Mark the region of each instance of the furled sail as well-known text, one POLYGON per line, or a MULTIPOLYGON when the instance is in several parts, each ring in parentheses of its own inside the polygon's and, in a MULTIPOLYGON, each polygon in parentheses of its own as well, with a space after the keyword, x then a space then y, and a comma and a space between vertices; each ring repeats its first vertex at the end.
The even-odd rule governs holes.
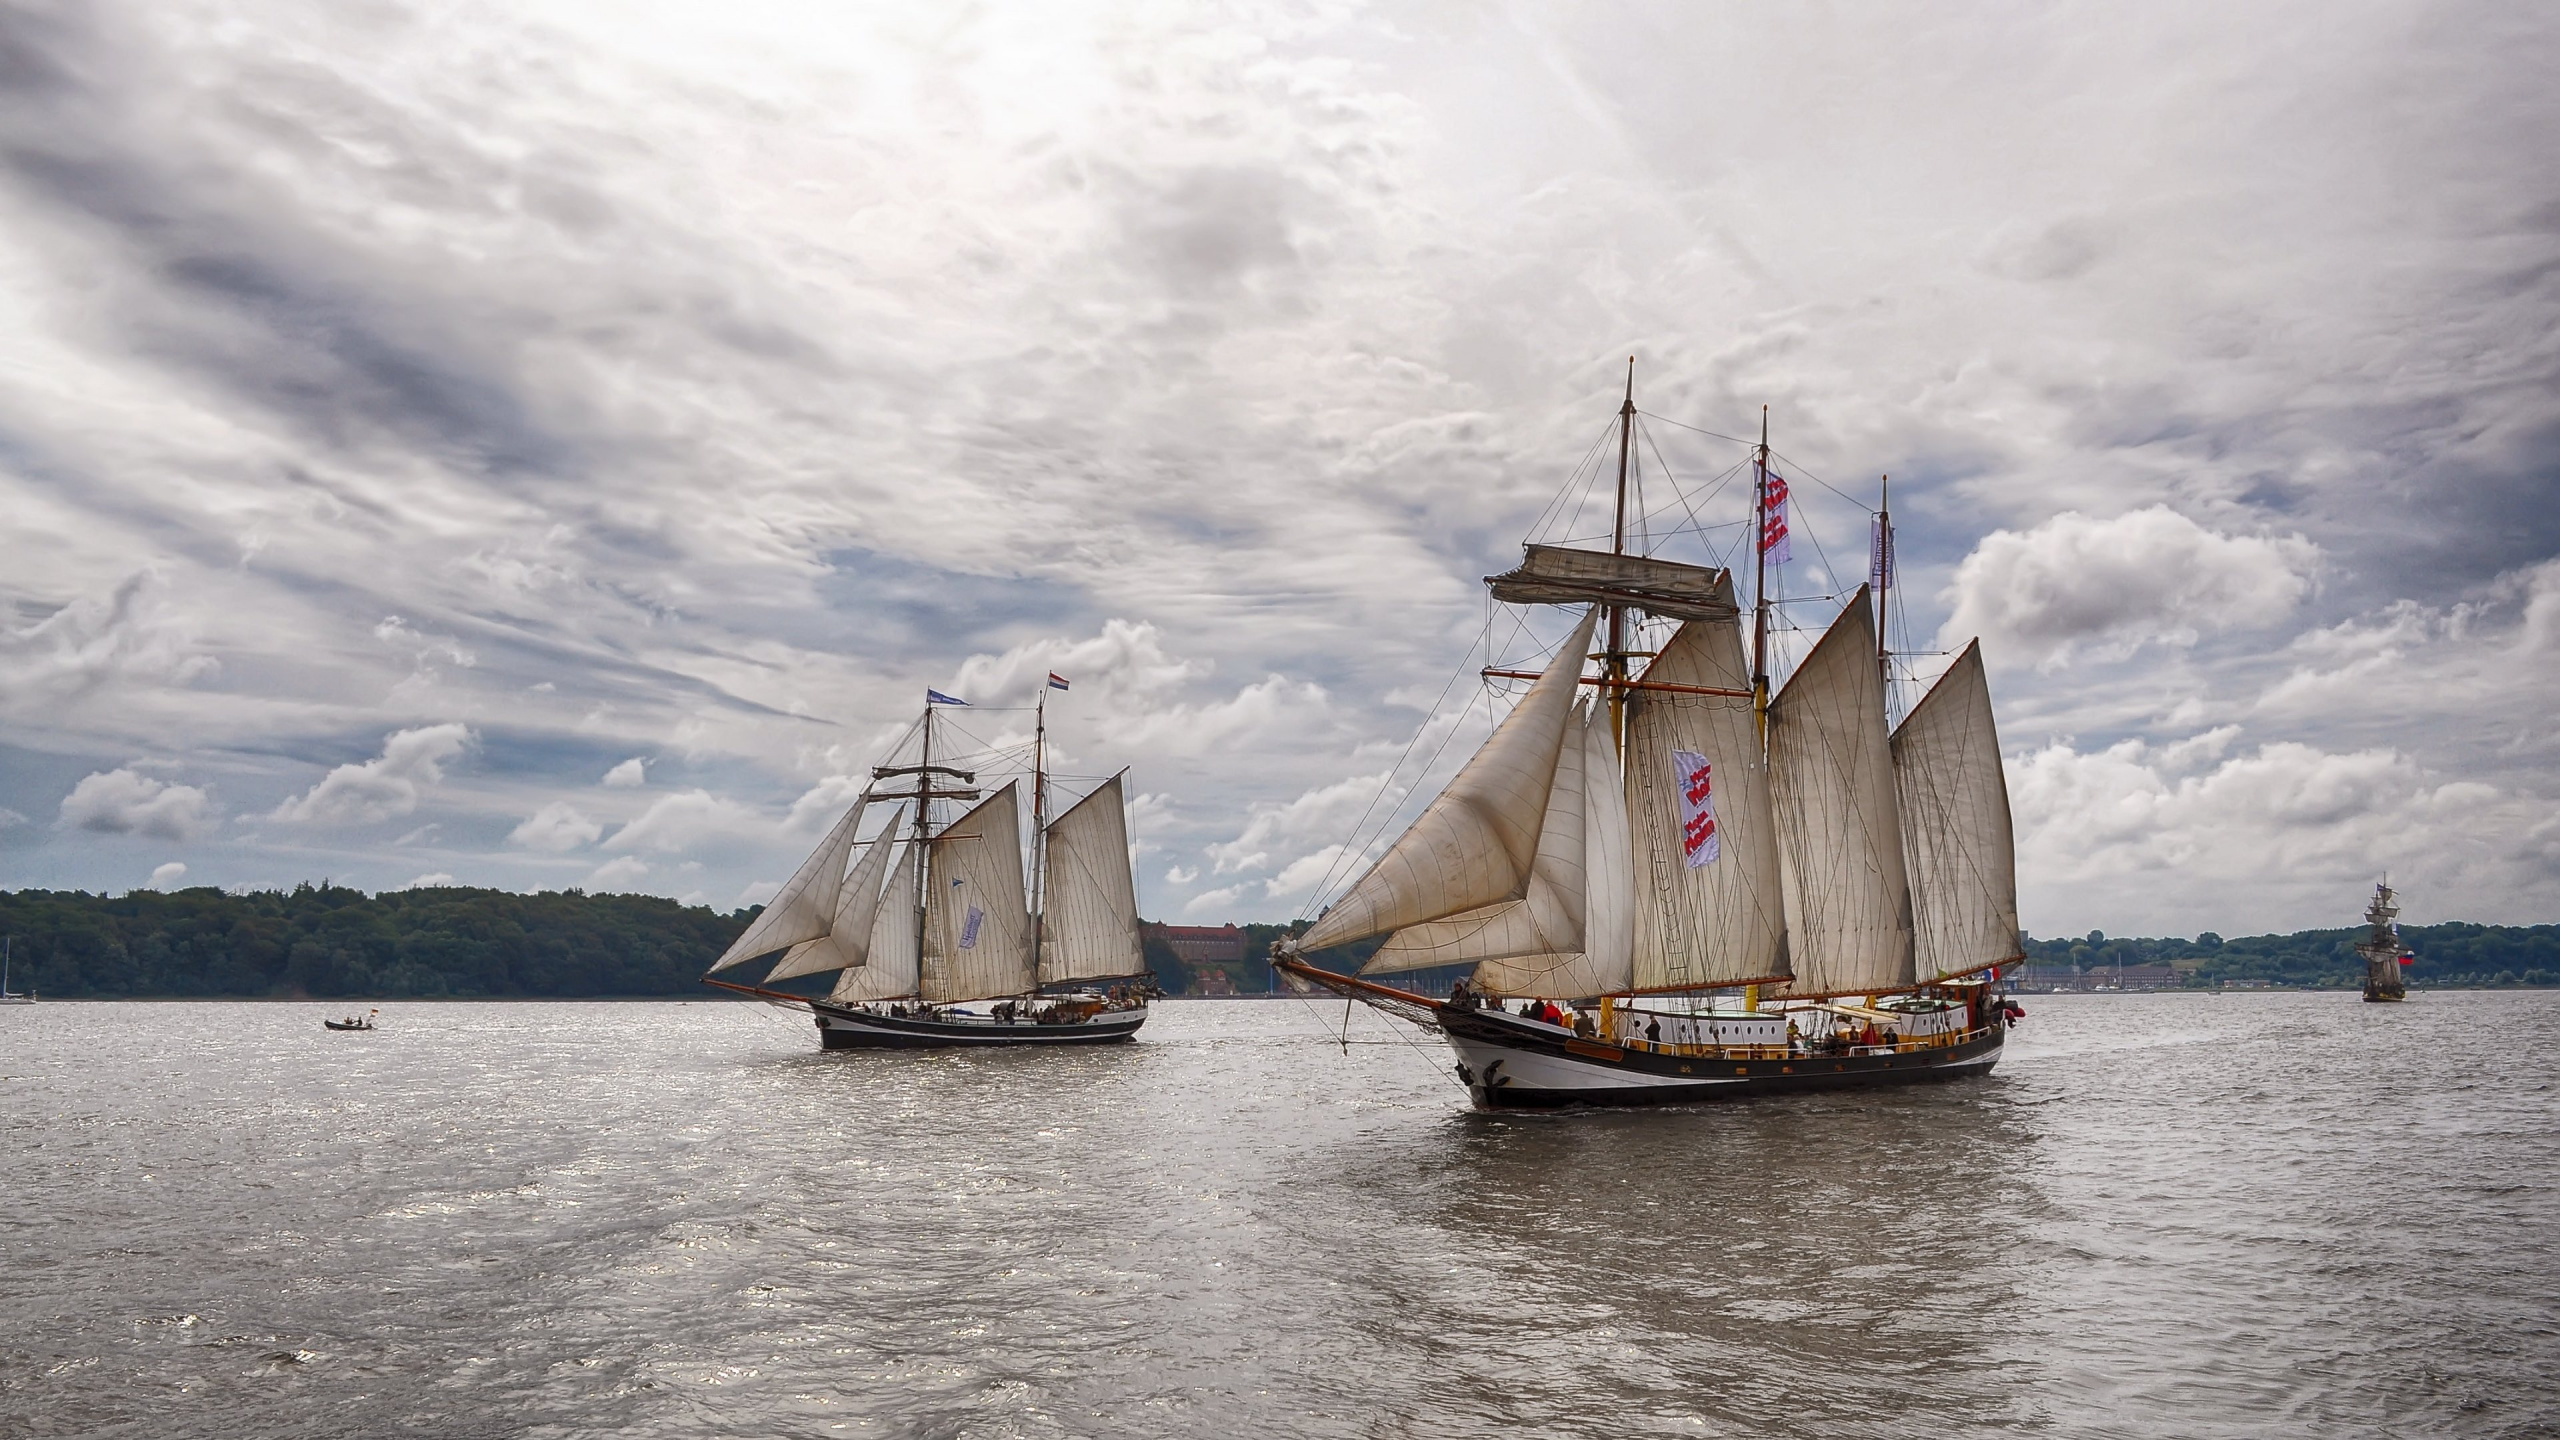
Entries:
POLYGON ((1309 952, 1524 897, 1548 806, 1549 793, 1597 612, 1587 615, 1536 682, 1471 759, 1379 861, 1297 940, 1297 949, 1309 952))
POLYGON ((1485 579, 1495 599, 1514 604, 1618 604, 1638 607, 1657 615, 1687 619, 1731 618, 1737 611, 1721 570, 1640 556, 1530 543, 1519 568, 1485 579))
POLYGON ((1047 832, 1039 978, 1042 983, 1136 975, 1146 972, 1131 865, 1121 776, 1115 775, 1053 822, 1047 832))
POLYGON ((1912 908, 1867 588, 1863 586, 1769 706, 1770 760, 1793 980, 1787 993, 1802 995, 1866 993, 1909 987, 1915 982, 1912 908))
POLYGON ((767 974, 766 983, 866 964, 874 918, 883 903, 882 881, 888 869, 893 837, 884 830, 849 869, 840 890, 828 933, 797 945, 767 974))
POLYGON ((954 1002, 1024 994, 1035 988, 1024 883, 1016 782, 1008 784, 931 840, 927 868, 927 935, 921 970, 923 997, 932 1002, 954 1002))
POLYGON ((868 796, 858 800, 761 912, 706 973, 714 973, 753 958, 828 934, 856 828, 868 803, 868 796))
POLYGON ((1727 619, 1684 622, 1641 677, 1648 683, 1747 692, 1733 696, 1646 689, 1631 692, 1627 721, 1626 795, 1635 840, 1633 989, 1647 991, 1734 985, 1786 978, 1789 972, 1776 824, 1738 624, 1727 619))
MULTIPOLYGON (((1588 708, 1560 752, 1556 785, 1527 898, 1514 904, 1535 914, 1544 890, 1572 896, 1577 923, 1538 949, 1490 955, 1477 966, 1477 985, 1495 994, 1574 998, 1621 992, 1629 988, 1633 898, 1626 813, 1605 706, 1588 708)), ((1413 931, 1400 932, 1387 948, 1395 948, 1413 931)))
POLYGON ((846 1003, 905 998, 919 993, 917 881, 919 846, 911 842, 899 846, 900 855, 883 893, 869 933, 865 965, 844 970, 829 998, 846 1003))
POLYGON ((2012 818, 1979 640, 1969 645, 1892 735, 1891 747, 1915 924, 1917 978, 1923 981, 1976 972, 2020 957, 2012 818))

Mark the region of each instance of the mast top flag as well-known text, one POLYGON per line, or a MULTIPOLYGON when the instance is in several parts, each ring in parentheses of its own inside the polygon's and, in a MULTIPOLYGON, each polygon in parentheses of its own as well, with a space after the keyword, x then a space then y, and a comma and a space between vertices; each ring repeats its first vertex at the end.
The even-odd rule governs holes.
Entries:
POLYGON ((925 691, 927 705, 970 706, 971 702, 957 697, 953 697, 929 688, 925 691))

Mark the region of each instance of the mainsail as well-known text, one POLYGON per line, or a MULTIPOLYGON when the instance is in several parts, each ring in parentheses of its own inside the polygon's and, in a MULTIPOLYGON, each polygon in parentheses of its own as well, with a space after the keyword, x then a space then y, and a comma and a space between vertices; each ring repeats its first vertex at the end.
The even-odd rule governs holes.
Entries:
POLYGON ((864 965, 868 953, 874 920, 883 903, 882 880, 888 869, 893 836, 885 830, 846 874, 827 933, 794 947, 766 976, 765 983, 864 965))
MULTIPOLYGON (((1645 683, 1739 692, 1713 695, 1669 690, 1632 691, 1628 710, 1627 807, 1634 825, 1636 941, 1632 988, 1645 991, 1746 984, 1789 976, 1778 839, 1738 624, 1729 619, 1684 622, 1642 677, 1645 683), (1704 836, 1688 835, 1695 814, 1708 820, 1704 836), (1703 790, 1703 804, 1683 801, 1691 789, 1703 790)), ((1729 605, 1729 585, 1718 585, 1729 605)))
POLYGON ((1047 827, 1039 976, 1040 983, 1137 975, 1146 971, 1130 859, 1121 776, 1115 775, 1047 827))
POLYGON ((757 917, 706 973, 714 973, 756 957, 828 934, 856 829, 868 803, 868 796, 857 801, 757 917))
POLYGON ((917 883, 919 846, 911 842, 899 845, 900 856, 885 888, 869 933, 865 965, 844 970, 829 998, 842 1003, 899 999, 919 994, 917 883))
POLYGON ((1891 745, 1916 934, 1916 975, 1923 982, 1979 971, 2020 957, 2012 818, 1979 641, 1970 644, 1893 734, 1891 745))
POLYGON ((955 1002, 1029 993, 1037 986, 1029 943, 1029 920, 1024 885, 1016 784, 1009 783, 932 839, 927 867, 927 943, 921 966, 923 998, 935 1002, 955 1002))
POLYGON ((1596 609, 1579 624, 1549 666, 1476 754, 1379 861, 1297 940, 1297 949, 1311 951, 1525 897, 1548 807, 1558 754, 1572 718, 1574 697, 1597 614, 1596 609))
POLYGON ((1769 707, 1769 752, 1793 980, 1787 993, 1798 995, 1869 993, 1910 987, 1915 981, 1912 908, 1867 588, 1863 585, 1769 707))

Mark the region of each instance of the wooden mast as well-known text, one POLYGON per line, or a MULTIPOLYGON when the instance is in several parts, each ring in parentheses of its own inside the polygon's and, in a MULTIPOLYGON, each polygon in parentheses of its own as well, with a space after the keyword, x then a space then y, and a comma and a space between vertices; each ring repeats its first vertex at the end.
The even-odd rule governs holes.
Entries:
POLYGON ((1036 997, 1040 988, 1039 971, 1042 950, 1045 891, 1045 701, 1048 686, 1044 678, 1035 710, 1034 781, 1032 807, 1033 815, 1031 932, 1032 978, 1031 994, 1036 997))
POLYGON ((1887 593, 1892 577, 1892 534, 1890 521, 1889 474, 1880 477, 1880 499, 1874 541, 1875 553, 1873 559, 1876 614, 1877 660, 1881 677, 1885 708, 1890 721, 1892 698, 1891 653, 1889 649, 1887 626, 1887 593))
MULTIPOLYGON (((1624 738, 1625 683, 1628 678, 1624 606, 1608 605, 1608 628, 1606 646, 1606 672, 1611 682, 1609 697, 1612 739, 1622 751, 1624 738)), ((1624 555, 1626 536, 1626 511, 1633 417, 1632 386, 1635 358, 1630 356, 1625 396, 1620 413, 1621 436, 1613 529, 1613 554, 1624 555)))
POLYGON ((932 726, 935 712, 929 691, 922 726, 922 743, 916 788, 915 835, 916 886, 914 895, 917 969, 917 993, 921 999, 925 949, 928 930, 928 904, 931 866, 929 813, 933 768, 931 758, 932 726))
POLYGON ((1754 452, 1755 486, 1754 492, 1755 602, 1753 635, 1752 682, 1756 718, 1764 748, 1766 743, 1769 682, 1767 659, 1767 631, 1770 611, 1766 594, 1767 571, 1768 427, 1768 408, 1764 403, 1761 439, 1754 452))

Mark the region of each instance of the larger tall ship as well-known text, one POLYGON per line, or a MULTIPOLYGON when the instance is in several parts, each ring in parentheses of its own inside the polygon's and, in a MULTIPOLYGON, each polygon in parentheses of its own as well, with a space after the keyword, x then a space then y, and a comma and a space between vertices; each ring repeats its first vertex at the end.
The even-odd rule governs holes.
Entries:
POLYGON ((1575 629, 1480 749, 1382 856, 1303 932, 1274 950, 1279 971, 1442 1033, 1475 1106, 1491 1109, 1682 1103, 1783 1091, 1981 1076, 1995 1065, 2016 1006, 1998 990, 1998 967, 2020 959, 2011 816, 1979 644, 1968 644, 1896 728, 1887 728, 1889 657, 1875 616, 1892 575, 1890 519, 1879 506, 1872 571, 1774 693, 1771 569, 1786 554, 1786 487, 1763 435, 1750 454, 1753 599, 1747 647, 1731 572, 1629 552, 1628 463, 1636 417, 1631 384, 1618 418, 1618 482, 1610 550, 1528 544, 1520 568, 1487 579, 1497 601, 1581 608, 1575 629), (1395 987, 1374 977, 1451 966, 1472 967, 1445 1000, 1395 987), (1384 935, 1355 976, 1316 966, 1307 956, 1384 935))
POLYGON ((826 1049, 1087 1045, 1129 1041, 1147 1018, 1147 984, 1129 849, 1122 773, 1111 776, 1052 819, 1048 812, 1044 687, 1030 753, 1030 881, 1026 883, 1020 779, 982 790, 979 769, 953 764, 949 739, 938 735, 941 706, 963 703, 929 691, 924 713, 811 855, 705 975, 704 982, 810 1012, 826 1049), (759 985, 716 979, 718 972, 782 951, 759 985), (778 989, 782 982, 829 973, 839 977, 823 998, 778 989), (860 834, 868 816, 882 819, 868 839, 860 834), (976 802, 954 819, 947 812, 959 802, 976 802))

